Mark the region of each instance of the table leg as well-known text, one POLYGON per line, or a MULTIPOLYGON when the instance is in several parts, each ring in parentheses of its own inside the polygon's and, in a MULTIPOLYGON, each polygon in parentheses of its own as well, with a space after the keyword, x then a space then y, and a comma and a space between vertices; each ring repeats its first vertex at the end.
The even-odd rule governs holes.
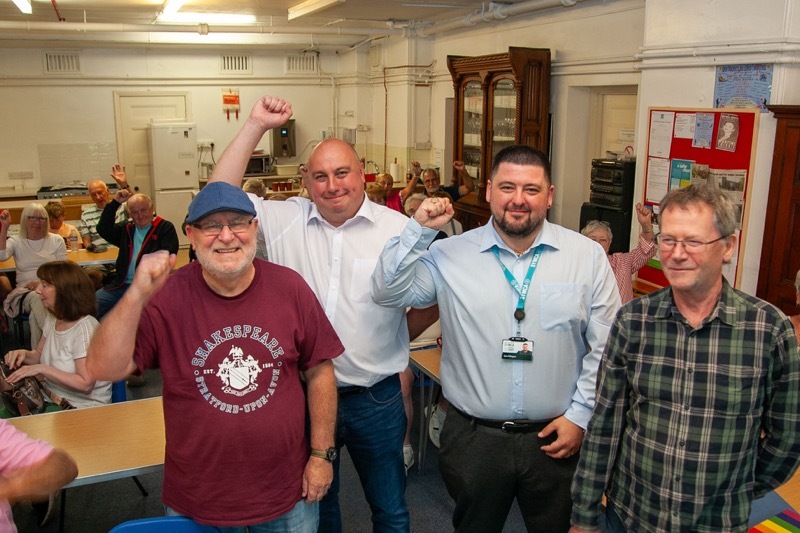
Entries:
POLYGON ((419 371, 420 382, 419 387, 420 392, 419 403, 420 414, 419 419, 419 426, 418 463, 418 473, 422 473, 424 463, 425 453, 427 425, 427 418, 425 408, 425 383, 426 375, 421 371, 419 371))

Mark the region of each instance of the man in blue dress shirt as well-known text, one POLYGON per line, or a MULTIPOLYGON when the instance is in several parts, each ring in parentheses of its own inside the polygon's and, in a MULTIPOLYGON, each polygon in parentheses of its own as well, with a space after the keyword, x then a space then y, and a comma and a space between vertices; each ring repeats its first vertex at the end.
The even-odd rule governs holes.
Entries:
POLYGON ((501 532, 511 505, 516 498, 529 531, 567 532, 571 510, 570 483, 594 402, 596 373, 603 349, 620 300, 613 273, 601 247, 579 234, 545 220, 554 192, 546 155, 528 146, 512 146, 496 154, 486 196, 493 214, 488 225, 436 243, 426 250, 438 231, 453 217, 453 205, 445 198, 426 198, 401 235, 388 241, 371 280, 374 301, 389 307, 439 304, 443 336, 441 375, 443 391, 452 406, 441 433, 440 470, 455 504, 453 525, 457 531, 501 532), (523 346, 533 355, 520 355, 523 346))

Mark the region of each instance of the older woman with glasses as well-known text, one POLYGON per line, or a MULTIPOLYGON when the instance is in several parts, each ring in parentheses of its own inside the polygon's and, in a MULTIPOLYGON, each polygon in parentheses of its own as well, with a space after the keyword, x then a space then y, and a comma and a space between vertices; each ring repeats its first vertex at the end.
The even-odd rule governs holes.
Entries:
POLYGON ((589 221, 581 231, 582 234, 599 243, 607 254, 619 288, 622 305, 633 299, 632 278, 634 274, 646 264, 657 252, 654 240, 651 211, 639 203, 636 207, 636 215, 642 229, 640 233, 638 247, 631 252, 608 254, 613 235, 608 223, 595 220, 589 221))
POLYGON ((13 257, 16 265, 16 288, 4 301, 4 308, 14 314, 20 309, 18 301, 22 300, 22 312, 29 313, 29 323, 31 334, 31 345, 36 347, 42 334, 46 311, 41 300, 34 291, 40 283, 37 274, 38 267, 47 262, 67 259, 67 252, 64 240, 60 235, 49 233, 48 213, 41 204, 31 203, 24 208, 21 215, 19 232, 17 236, 8 237, 8 232, 11 221, 10 213, 6 210, 0 211, 0 262, 13 257))

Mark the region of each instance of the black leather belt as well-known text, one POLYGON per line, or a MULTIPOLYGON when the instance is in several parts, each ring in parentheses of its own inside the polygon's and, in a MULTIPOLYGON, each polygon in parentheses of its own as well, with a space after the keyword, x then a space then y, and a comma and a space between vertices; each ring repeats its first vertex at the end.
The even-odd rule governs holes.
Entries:
POLYGON ((498 420, 484 419, 471 416, 456 408, 451 405, 454 410, 472 424, 474 424, 500 430, 507 433, 524 433, 539 432, 553 420, 532 420, 526 419, 498 420))
POLYGON ((352 386, 348 386, 338 387, 337 391, 339 396, 341 396, 358 393, 369 390, 369 387, 357 386, 352 386))

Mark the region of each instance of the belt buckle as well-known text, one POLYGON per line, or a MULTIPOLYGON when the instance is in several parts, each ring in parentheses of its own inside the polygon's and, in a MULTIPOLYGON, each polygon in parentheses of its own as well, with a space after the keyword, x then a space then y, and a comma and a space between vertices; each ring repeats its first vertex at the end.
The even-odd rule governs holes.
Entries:
POLYGON ((503 422, 500 429, 504 432, 509 433, 513 433, 518 429, 519 429, 517 425, 514 421, 507 421, 503 422))

